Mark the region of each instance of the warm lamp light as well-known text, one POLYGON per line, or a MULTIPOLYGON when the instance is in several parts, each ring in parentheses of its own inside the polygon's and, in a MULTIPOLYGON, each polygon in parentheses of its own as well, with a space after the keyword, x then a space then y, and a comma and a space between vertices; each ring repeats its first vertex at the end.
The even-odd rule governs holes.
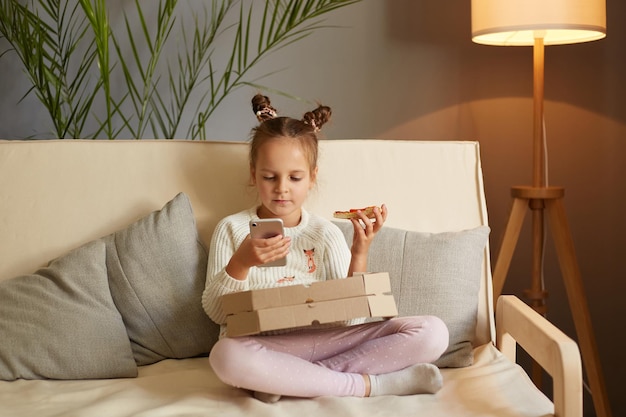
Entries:
MULTIPOLYGON (((532 253, 531 288, 525 292, 535 310, 542 314, 546 312, 545 300, 548 296, 543 286, 544 212, 548 215, 571 310, 578 337, 578 341, 589 381, 597 417, 610 417, 611 413, 602 374, 585 294, 563 203, 564 188, 547 186, 543 105, 544 97, 544 46, 578 43, 601 39, 606 36, 606 0, 472 0, 472 40, 478 44, 508 46, 533 46, 533 177, 532 186, 516 186, 512 188, 513 204, 493 273, 494 300, 498 297, 502 290, 523 222, 526 211, 530 208, 532 215, 532 253)), ((533 370, 533 379, 539 386, 541 382, 541 371, 535 363, 533 370)), ((573 411, 572 415, 582 415, 582 409, 573 411)))
POLYGON ((514 46, 532 46, 536 37, 543 37, 545 45, 554 45, 586 42, 601 39, 606 36, 606 10, 605 1, 587 0, 472 0, 472 38, 474 42, 489 45, 514 46))

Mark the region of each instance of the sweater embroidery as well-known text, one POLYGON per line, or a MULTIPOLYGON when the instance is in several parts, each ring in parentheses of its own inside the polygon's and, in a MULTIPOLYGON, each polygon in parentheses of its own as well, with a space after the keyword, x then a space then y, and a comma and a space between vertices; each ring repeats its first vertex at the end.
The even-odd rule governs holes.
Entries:
POLYGON ((314 257, 315 248, 311 248, 313 249, 304 249, 304 254, 306 255, 307 259, 307 267, 308 273, 313 273, 315 272, 317 268, 314 257))

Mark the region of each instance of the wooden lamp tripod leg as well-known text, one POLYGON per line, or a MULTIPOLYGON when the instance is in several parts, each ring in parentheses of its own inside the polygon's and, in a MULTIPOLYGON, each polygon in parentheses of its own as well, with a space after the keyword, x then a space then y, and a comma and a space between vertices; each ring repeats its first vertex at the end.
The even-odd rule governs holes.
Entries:
MULTIPOLYGON (((495 302, 501 294, 524 220, 526 211, 530 208, 533 213, 533 257, 531 289, 524 292, 531 301, 533 308, 539 313, 545 316, 546 309, 545 302, 547 295, 542 286, 541 254, 537 253, 543 251, 543 221, 544 199, 531 199, 524 196, 524 191, 514 187, 512 191, 514 198, 509 218, 493 273, 493 289, 495 302)), ((532 367, 532 379, 536 386, 542 388, 543 369, 533 360, 532 367)))
POLYGON ((496 302, 501 294, 515 249, 524 220, 525 215, 528 208, 528 200, 523 198, 514 198, 508 222, 505 230, 503 239, 494 268, 493 275, 493 297, 496 302))
POLYGON ((573 241, 568 224, 562 199, 546 200, 546 207, 554 241, 574 323, 578 337, 583 362, 587 375, 597 416, 608 417, 612 416, 600 363, 597 345, 595 339, 579 267, 577 261, 573 241))

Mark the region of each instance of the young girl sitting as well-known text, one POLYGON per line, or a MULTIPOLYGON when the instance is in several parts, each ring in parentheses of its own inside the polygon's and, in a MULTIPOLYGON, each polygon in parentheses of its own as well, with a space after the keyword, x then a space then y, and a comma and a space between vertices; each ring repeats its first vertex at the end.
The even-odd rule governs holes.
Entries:
POLYGON ((359 212, 358 219, 352 219, 355 235, 350 249, 341 231, 331 222, 307 211, 302 207, 310 191, 316 184, 318 145, 316 133, 330 118, 331 109, 323 106, 305 114, 302 120, 277 116, 267 97, 258 94, 252 99, 253 109, 260 123, 253 131, 250 149, 250 180, 257 189, 260 205, 224 218, 216 227, 211 241, 206 284, 202 299, 203 306, 209 317, 222 327, 221 337, 211 351, 210 363, 217 376, 227 384, 253 391, 256 398, 268 402, 276 402, 282 395, 300 397, 405 395, 436 392, 442 387, 442 378, 438 368, 432 364, 448 347, 448 331, 442 320, 432 316, 405 317, 348 326, 344 324, 310 327, 255 336, 231 338, 225 336, 225 316, 221 310, 219 297, 226 293, 343 278, 366 270, 369 247, 377 232, 382 228, 388 213, 386 206, 375 210, 375 218, 371 219, 359 212), (281 218, 285 227, 284 235, 263 239, 252 239, 249 235, 249 221, 265 218, 281 218), (263 264, 287 257, 286 267, 258 267, 263 264))

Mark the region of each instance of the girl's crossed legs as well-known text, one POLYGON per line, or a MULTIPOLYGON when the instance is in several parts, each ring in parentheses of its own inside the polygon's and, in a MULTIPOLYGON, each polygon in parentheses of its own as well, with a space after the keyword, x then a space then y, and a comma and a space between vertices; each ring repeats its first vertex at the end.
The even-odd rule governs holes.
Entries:
POLYGON ((437 359, 447 349, 449 336, 446 326, 439 318, 432 316, 413 316, 369 323, 353 326, 311 330, 300 330, 280 335, 231 338, 222 338, 213 348, 210 355, 211 366, 222 381, 230 385, 254 391, 299 397, 336 396, 355 396, 362 397, 370 394, 368 384, 371 380, 371 395, 395 394, 400 395, 435 391, 441 386, 441 377, 437 368, 431 365, 411 366, 417 364, 427 364, 437 359))

